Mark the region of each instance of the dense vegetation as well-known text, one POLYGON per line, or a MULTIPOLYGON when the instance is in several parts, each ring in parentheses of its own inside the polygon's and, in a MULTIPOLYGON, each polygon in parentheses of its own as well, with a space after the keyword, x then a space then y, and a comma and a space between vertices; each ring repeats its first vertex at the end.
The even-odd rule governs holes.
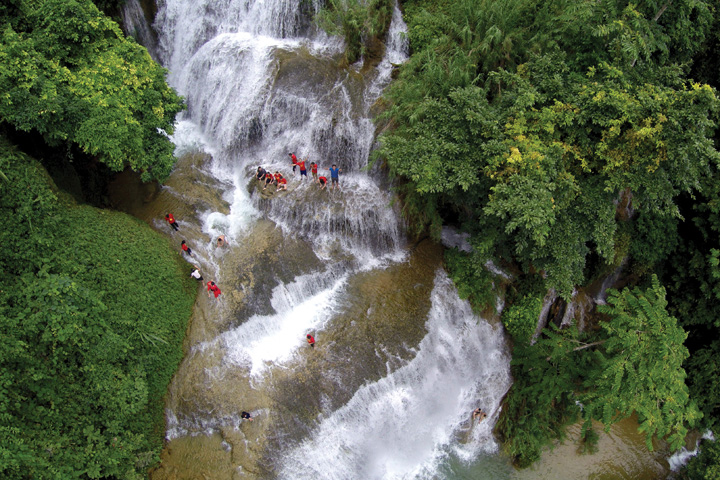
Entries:
POLYGON ((0 119, 17 130, 37 132, 50 146, 61 147, 71 143, 116 171, 129 167, 142 173, 144 180, 157 179, 161 181, 168 176, 174 164, 173 147, 166 134, 172 134, 175 116, 183 107, 182 101, 165 82, 165 71, 151 59, 146 49, 123 35, 116 23, 101 13, 90 0, 14 0, 0 5, 0 92, 0 119))
POLYGON ((197 286, 187 275, 186 264, 162 237, 143 223, 124 214, 81 205, 56 188, 43 165, 106 165, 108 170, 134 169, 146 179, 165 179, 174 164, 173 147, 166 134, 172 132, 175 116, 183 107, 181 100, 165 82, 165 71, 151 60, 145 49, 124 37, 116 24, 99 12, 90 0, 13 0, 0 4, 0 225, 0 267, 3 272, 0 284, 0 478, 143 478, 148 468, 157 461, 164 434, 164 392, 182 356, 182 342, 197 286), (36 160, 22 150, 32 151, 36 160))
POLYGON ((163 399, 166 387, 182 356, 181 346, 196 287, 185 274, 185 264, 161 236, 143 223, 124 214, 72 204, 65 195, 55 191, 43 167, 3 142, 0 151, 0 221, 3 226, 0 238, 3 248, 0 265, 4 274, 0 281, 1 367, 0 412, 0 475, 4 478, 142 478, 138 473, 156 461, 163 437, 163 399))
POLYGON ((505 293, 510 305, 501 318, 514 341, 512 368, 515 379, 497 429, 518 465, 532 464, 549 441, 562 436, 565 423, 582 418, 586 440, 596 438, 590 423, 596 419, 608 428, 619 419, 636 413, 650 449, 654 438, 665 438, 674 449, 682 445, 688 428, 715 425, 720 404, 718 321, 713 309, 720 297, 720 246, 718 242, 718 153, 716 144, 719 101, 714 87, 718 77, 718 2, 660 1, 637 4, 619 0, 542 2, 531 0, 406 0, 403 5, 412 55, 385 96, 384 132, 377 155, 396 180, 406 216, 416 230, 439 236, 441 227, 450 223, 471 234, 472 253, 448 252, 447 265, 462 295, 480 308, 492 298, 487 292, 493 282, 484 265, 489 259, 501 264, 517 278, 505 293), (581 324, 550 324, 534 336, 546 292, 558 294, 554 306, 560 310, 615 270, 619 270, 621 291, 609 291, 607 306, 600 306, 581 324))

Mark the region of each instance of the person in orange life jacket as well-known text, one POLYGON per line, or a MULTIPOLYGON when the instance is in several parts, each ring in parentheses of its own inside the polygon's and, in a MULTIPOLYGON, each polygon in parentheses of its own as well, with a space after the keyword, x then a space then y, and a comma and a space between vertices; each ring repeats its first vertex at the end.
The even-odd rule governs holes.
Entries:
POLYGON ((278 186, 277 190, 286 190, 287 188, 287 180, 283 177, 281 177, 278 181, 278 186))
POLYGON ((323 176, 320 176, 318 180, 318 184, 319 183, 321 187, 320 188, 321 190, 326 188, 327 180, 327 178, 323 176))
POLYGON ((300 169, 301 181, 303 176, 307 177, 307 172, 306 168, 305 163, 306 160, 300 159, 299 161, 298 159, 297 165, 300 169))
POLYGON ((219 298, 218 297, 221 293, 220 289, 217 286, 213 281, 209 281, 207 284, 208 296, 209 298, 211 292, 213 293, 215 298, 219 298))
POLYGON ((181 242, 181 247, 182 251, 183 251, 189 255, 192 255, 192 251, 187 245, 184 239, 181 242))
POLYGON ((318 165, 314 162, 313 161, 310 165, 311 171, 313 178, 316 183, 318 182, 318 173, 317 175, 318 169, 318 165))
POLYGON ((291 159, 293 167, 293 173, 294 175, 296 171, 297 161, 297 157, 292 153, 287 154, 291 157, 291 159))
POLYGON ((272 173, 268 172, 267 171, 265 178, 265 187, 262 189, 264 190, 271 184, 274 182, 274 177, 272 173))
POLYGON ((331 181, 333 190, 337 187, 339 187, 339 173, 341 170, 334 163, 331 167, 327 169, 330 171, 331 177, 331 181))
POLYGON ((169 213, 165 215, 165 217, 169 224, 173 227, 175 231, 178 231, 179 228, 177 223, 174 218, 174 216, 170 213, 169 213))
POLYGON ((306 334, 307 342, 308 342, 310 346, 314 348, 315 343, 315 339, 314 338, 311 334, 306 334))

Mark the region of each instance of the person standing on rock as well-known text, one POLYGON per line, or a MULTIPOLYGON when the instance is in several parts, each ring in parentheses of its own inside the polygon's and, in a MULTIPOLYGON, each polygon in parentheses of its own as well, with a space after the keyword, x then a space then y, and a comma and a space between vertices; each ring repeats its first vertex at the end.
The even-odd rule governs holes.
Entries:
POLYGON ((303 176, 307 178, 307 172, 304 159, 301 159, 297 161, 297 166, 299 167, 300 171, 301 181, 303 176))
POLYGON ((293 167, 293 174, 297 173, 296 172, 297 162, 298 164, 297 158, 294 153, 290 153, 288 154, 291 158, 291 159, 293 167))
POLYGON ((319 182, 318 181, 318 165, 314 162, 312 162, 310 163, 311 173, 315 183, 319 182))
POLYGON ((171 213, 169 213, 165 215, 165 217, 170 226, 174 228, 175 232, 179 230, 179 227, 174 217, 171 213))
POLYGON ((343 171, 337 167, 334 163, 328 170, 330 171, 331 177, 332 188, 333 190, 337 187, 339 187, 339 171, 343 171))

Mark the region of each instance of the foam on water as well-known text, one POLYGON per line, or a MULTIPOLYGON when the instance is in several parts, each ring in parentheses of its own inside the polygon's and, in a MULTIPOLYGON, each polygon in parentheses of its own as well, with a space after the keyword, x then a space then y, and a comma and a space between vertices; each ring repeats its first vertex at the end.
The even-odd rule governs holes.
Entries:
POLYGON ((508 357, 501 329, 493 327, 473 314, 468 303, 460 300, 451 282, 443 272, 438 272, 432 298, 432 306, 426 325, 428 333, 419 346, 415 358, 379 381, 368 384, 359 389, 348 403, 325 418, 320 418, 312 436, 285 456, 281 478, 308 479, 383 479, 432 477, 440 460, 452 452, 460 458, 473 459, 481 452, 495 452, 497 448, 492 431, 501 400, 511 383, 508 357), (473 427, 468 426, 470 411, 479 406, 489 414, 488 419, 473 427))

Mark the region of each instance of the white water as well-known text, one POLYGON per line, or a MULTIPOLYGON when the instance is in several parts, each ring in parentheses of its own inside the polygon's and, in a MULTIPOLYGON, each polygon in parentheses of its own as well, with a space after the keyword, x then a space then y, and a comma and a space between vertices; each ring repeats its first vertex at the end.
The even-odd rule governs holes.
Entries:
MULTIPOLYGON (((214 338, 192 347, 189 357, 208 355, 215 363, 207 369, 214 382, 250 375, 254 388, 262 388, 267 375, 299 359, 306 332, 312 332, 320 343, 342 306, 336 304, 352 275, 406 259, 403 224, 392 205, 393 197, 382 184, 381 174, 364 169, 375 141, 375 129, 368 112, 389 81, 392 67, 407 57, 405 26, 396 6, 384 58, 373 71, 361 73, 359 64, 343 69, 338 67, 343 42, 315 30, 310 19, 320 6, 317 0, 159 0, 155 28, 158 33, 158 58, 170 70, 169 80, 189 104, 173 136, 177 155, 200 150, 212 154, 212 162, 201 167, 228 187, 221 195, 230 205, 230 212, 199 211, 197 227, 211 239, 208 245, 196 247, 205 269, 213 271, 221 286, 224 275, 222 252, 212 248, 214 238, 224 233, 232 246, 239 244, 261 217, 274 221, 289 237, 306 239, 326 267, 278 284, 271 293, 271 314, 255 314, 214 338), (340 191, 321 191, 309 181, 292 175, 289 151, 320 165, 321 176, 333 162, 341 168, 340 191), (288 177, 289 191, 264 200, 251 187, 258 164, 288 177)), ((386 377, 364 384, 346 405, 317 419, 316 432, 293 451, 279 452, 284 478, 432 478, 449 455, 471 463, 479 453, 498 450, 491 433, 500 400, 510 385, 509 364, 501 332, 474 316, 443 273, 436 275, 430 315, 424 320, 428 334, 415 349, 414 358, 389 369, 386 377), (469 412, 479 405, 491 415, 488 420, 468 431, 469 412)), ((168 438, 213 430, 241 422, 236 414, 214 414, 210 407, 190 414, 168 411, 168 438)), ((221 297, 216 314, 223 314, 221 297)))
POLYGON ((472 314, 469 304, 459 299, 452 283, 443 272, 438 272, 432 296, 432 306, 426 325, 428 333, 418 347, 415 358, 383 379, 366 385, 359 389, 347 404, 319 422, 312 437, 287 454, 280 477, 298 479, 365 479, 434 478, 438 465, 451 453, 462 459, 471 460, 482 452, 493 453, 498 450, 491 431, 497 418, 500 400, 511 384, 508 358, 501 329, 492 327, 472 314), (488 418, 467 431, 470 412, 478 406, 488 413, 488 418))

